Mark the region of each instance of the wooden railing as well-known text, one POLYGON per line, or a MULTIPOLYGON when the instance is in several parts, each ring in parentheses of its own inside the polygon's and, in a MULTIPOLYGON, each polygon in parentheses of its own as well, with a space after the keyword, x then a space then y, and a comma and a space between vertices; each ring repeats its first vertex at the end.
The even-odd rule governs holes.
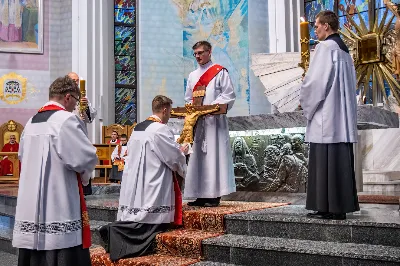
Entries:
POLYGON ((0 182, 5 181, 9 182, 10 181, 19 181, 20 171, 18 155, 18 152, 0 152, 0 156, 2 160, 5 157, 3 156, 7 156, 10 161, 13 165, 13 168, 12 175, 10 175, 0 176, 0 182))

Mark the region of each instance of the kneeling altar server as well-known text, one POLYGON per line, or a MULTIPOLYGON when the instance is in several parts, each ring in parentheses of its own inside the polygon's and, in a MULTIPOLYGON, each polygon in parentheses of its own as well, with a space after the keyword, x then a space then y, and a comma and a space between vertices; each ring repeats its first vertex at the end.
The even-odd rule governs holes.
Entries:
POLYGON ((166 124, 169 120, 172 107, 172 100, 164 96, 156 96, 152 102, 153 115, 146 120, 136 125, 128 143, 129 156, 125 163, 121 186, 117 221, 100 229, 100 234, 106 245, 106 249, 112 261, 124 258, 144 255, 153 251, 153 242, 157 234, 168 229, 171 223, 182 224, 182 197, 178 183, 177 176, 185 177, 186 171, 186 159, 184 154, 189 147, 180 145, 175 142, 173 133, 166 124))

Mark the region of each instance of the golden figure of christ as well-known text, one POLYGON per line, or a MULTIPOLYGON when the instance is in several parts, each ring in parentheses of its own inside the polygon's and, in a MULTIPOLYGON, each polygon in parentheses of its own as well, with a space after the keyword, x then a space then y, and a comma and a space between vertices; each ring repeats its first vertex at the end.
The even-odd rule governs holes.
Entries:
POLYGON ((198 119, 202 116, 207 114, 211 114, 220 111, 220 107, 217 103, 216 105, 195 106, 191 104, 185 104, 185 111, 178 111, 176 107, 171 110, 171 115, 174 117, 185 117, 183 129, 180 136, 177 140, 178 144, 188 143, 192 144, 194 140, 194 128, 196 124, 198 119))

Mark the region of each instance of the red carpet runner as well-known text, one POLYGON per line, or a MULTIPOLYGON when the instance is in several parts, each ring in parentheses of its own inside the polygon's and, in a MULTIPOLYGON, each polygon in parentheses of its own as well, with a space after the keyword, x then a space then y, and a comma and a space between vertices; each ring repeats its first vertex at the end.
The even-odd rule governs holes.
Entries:
POLYGON ((120 260, 114 263, 110 261, 109 256, 102 247, 96 247, 91 249, 92 266, 156 266, 169 265, 184 266, 193 264, 200 261, 202 253, 201 246, 202 240, 209 238, 218 236, 224 234, 224 216, 229 214, 276 207, 287 205, 286 203, 269 203, 259 202, 255 203, 243 202, 222 202, 220 207, 214 208, 208 208, 190 207, 186 205, 183 206, 183 217, 184 229, 174 230, 160 234, 156 237, 157 245, 157 254, 153 255, 120 260))

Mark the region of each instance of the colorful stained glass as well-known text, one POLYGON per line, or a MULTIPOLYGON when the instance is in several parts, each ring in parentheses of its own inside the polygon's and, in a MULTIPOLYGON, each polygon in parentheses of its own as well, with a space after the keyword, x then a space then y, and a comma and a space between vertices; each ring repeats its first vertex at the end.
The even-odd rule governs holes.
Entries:
POLYGON ((135 121, 136 123, 136 109, 137 111, 136 102, 136 98, 132 98, 129 102, 124 102, 116 103, 115 108, 115 119, 117 124, 128 125, 132 125, 135 121))
MULTIPOLYGON (((383 18, 383 16, 385 12, 386 8, 382 8, 384 9, 378 9, 377 12, 378 18, 378 22, 380 22, 383 18)), ((389 11, 387 14, 385 24, 387 24, 390 20, 393 14, 393 13, 389 11)), ((396 23, 396 19, 395 17, 392 21, 392 25, 394 26, 395 21, 396 23)))
POLYGON ((368 4, 369 0, 339 0, 338 11, 338 15, 340 16, 345 15, 344 11, 345 12, 348 14, 354 14, 356 11, 357 8, 359 13, 360 12, 368 11, 368 4))
POLYGON ((313 0, 315 1, 306 2, 305 5, 305 14, 306 20, 311 22, 315 21, 315 17, 320 11, 325 10, 333 10, 334 8, 334 0, 313 0))
POLYGON ((115 26, 115 33, 114 31, 115 36, 115 40, 125 41, 125 42, 133 40, 135 40, 135 28, 133 27, 119 26, 115 26))
POLYGON ((135 48, 136 46, 134 41, 132 42, 115 41, 115 54, 118 55, 128 55, 135 56, 135 48))
POLYGON ((115 76, 116 81, 115 82, 116 84, 127 85, 135 85, 136 77, 136 72, 134 71, 116 71, 115 76))
MULTIPOLYGON (((341 16, 343 17, 339 17, 339 20, 340 28, 343 28, 345 25, 350 27, 354 32, 355 30, 348 21, 347 17, 345 16, 341 16)), ((368 11, 366 11, 359 14, 362 16, 365 23, 368 24, 369 18, 369 16, 368 11)), ((360 26, 360 20, 358 15, 356 14, 352 16, 352 18, 358 26, 359 24, 360 26)))
POLYGON ((135 24, 135 14, 134 9, 115 9, 114 14, 114 21, 119 23, 130 24, 135 24))
POLYGON ((136 68, 136 66, 135 57, 131 56, 115 56, 115 69, 118 70, 135 70, 136 68))
POLYGON ((115 8, 134 8, 136 4, 135 5, 135 0, 116 0, 114 1, 115 5, 115 8))
POLYGON ((124 88, 116 88, 115 91, 115 101, 118 102, 126 103, 127 102, 134 98, 136 98, 136 89, 124 88))

